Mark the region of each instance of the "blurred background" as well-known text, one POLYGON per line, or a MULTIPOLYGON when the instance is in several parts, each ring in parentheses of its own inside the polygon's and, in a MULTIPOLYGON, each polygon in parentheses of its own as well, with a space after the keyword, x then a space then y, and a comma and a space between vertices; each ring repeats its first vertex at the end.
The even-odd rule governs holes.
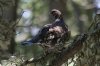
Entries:
MULTIPOLYGON (((29 46, 22 46, 20 43, 23 41, 28 40, 35 36, 41 28, 43 26, 46 24, 54 22, 53 21, 53 16, 52 18, 49 14, 52 9, 57 9, 61 11, 63 15, 65 22, 68 26, 71 32, 71 39, 73 39, 73 37, 79 34, 84 33, 85 33, 92 22, 94 15, 95 17, 95 11, 96 13, 98 9, 99 10, 100 7, 100 0, 15 0, 17 1, 16 4, 17 4, 16 9, 17 15, 15 15, 17 18, 18 24, 16 30, 16 34, 14 38, 15 40, 15 45, 13 45, 11 46, 15 48, 13 50, 12 52, 16 55, 21 56, 21 55, 25 56, 26 59, 33 58, 31 57, 37 58, 41 56, 42 54, 43 56, 43 49, 40 47, 35 45, 29 46)), ((99 12, 98 10, 98 14, 99 12)))

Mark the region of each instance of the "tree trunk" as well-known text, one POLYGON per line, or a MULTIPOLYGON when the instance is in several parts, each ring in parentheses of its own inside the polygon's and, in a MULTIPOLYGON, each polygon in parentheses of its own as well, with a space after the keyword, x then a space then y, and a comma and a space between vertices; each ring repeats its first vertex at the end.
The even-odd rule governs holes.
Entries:
POLYGON ((1 1, 0 2, 0 59, 7 59, 10 55, 14 53, 15 49, 15 44, 14 40, 15 32, 16 20, 16 16, 17 12, 16 14, 17 6, 17 4, 18 0, 3 0, 1 1))

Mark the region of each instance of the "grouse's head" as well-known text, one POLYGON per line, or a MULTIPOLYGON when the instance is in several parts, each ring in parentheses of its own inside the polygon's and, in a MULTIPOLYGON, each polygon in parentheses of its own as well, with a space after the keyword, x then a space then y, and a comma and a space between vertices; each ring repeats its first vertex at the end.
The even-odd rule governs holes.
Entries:
POLYGON ((50 14, 56 18, 56 19, 61 17, 61 12, 59 10, 55 9, 53 9, 50 14))

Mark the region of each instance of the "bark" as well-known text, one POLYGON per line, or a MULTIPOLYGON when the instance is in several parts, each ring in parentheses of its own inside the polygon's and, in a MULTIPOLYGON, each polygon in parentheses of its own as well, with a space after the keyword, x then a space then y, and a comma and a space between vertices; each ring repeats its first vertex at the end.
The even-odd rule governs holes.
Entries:
POLYGON ((18 0, 4 0, 0 1, 1 10, 0 13, 0 17, 1 15, 0 20, 0 59, 7 59, 10 55, 14 53, 15 47, 14 49, 15 45, 14 39, 15 33, 15 28, 16 24, 15 26, 16 22, 16 17, 17 19, 16 15, 17 17, 16 13, 17 14, 16 12, 17 8, 17 4, 18 0))
MULTIPOLYGON (((87 38, 87 34, 82 34, 84 35, 81 35, 75 38, 75 40, 70 44, 72 45, 70 45, 64 49, 63 48, 59 54, 59 52, 56 54, 52 56, 56 56, 57 57, 53 60, 52 61, 49 66, 60 66, 64 63, 70 58, 74 56, 78 51, 79 53, 79 50, 81 50, 83 45, 83 41, 84 43, 87 38)), ((47 58, 52 54, 50 53, 48 54, 47 55, 37 59, 34 59, 30 61, 31 60, 27 60, 22 64, 20 65, 22 66, 27 65, 27 64, 39 62, 47 58)))
POLYGON ((49 66, 60 66, 64 63, 70 58, 74 56, 78 51, 79 53, 79 50, 81 50, 84 42, 85 42, 87 38, 87 34, 86 34, 79 36, 76 38, 75 39, 71 45, 64 50, 59 54, 58 54, 56 59, 52 61, 51 65, 49 66))

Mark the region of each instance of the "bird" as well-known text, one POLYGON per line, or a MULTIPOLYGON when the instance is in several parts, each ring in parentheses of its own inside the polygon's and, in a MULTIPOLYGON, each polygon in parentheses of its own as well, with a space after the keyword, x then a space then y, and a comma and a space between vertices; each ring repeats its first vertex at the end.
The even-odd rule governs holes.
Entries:
POLYGON ((50 44, 52 46, 56 45, 58 43, 64 43, 69 40, 70 36, 70 32, 67 25, 65 24, 61 11, 60 11, 57 9, 52 9, 50 13, 51 17, 52 15, 54 19, 54 22, 53 23, 44 25, 40 30, 37 35, 30 40, 26 41, 24 41, 23 40, 22 45, 30 45, 38 43, 44 43, 45 45, 50 44))

